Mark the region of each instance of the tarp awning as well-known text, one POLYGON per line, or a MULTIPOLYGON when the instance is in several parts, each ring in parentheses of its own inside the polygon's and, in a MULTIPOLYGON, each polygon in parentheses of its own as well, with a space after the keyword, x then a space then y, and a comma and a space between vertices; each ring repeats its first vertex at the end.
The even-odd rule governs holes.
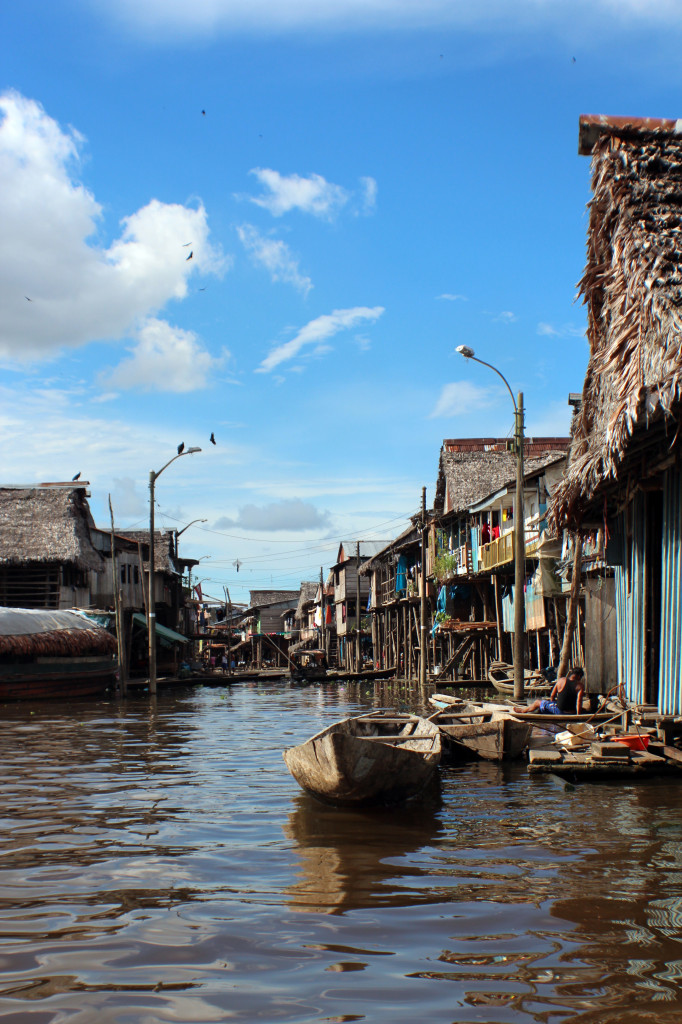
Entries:
MULTIPOLYGON (((189 643, 188 638, 156 622, 155 623, 155 634, 162 639, 175 643, 180 643, 184 644, 189 643)), ((147 629, 147 621, 145 616, 141 613, 133 613, 133 621, 147 629)))

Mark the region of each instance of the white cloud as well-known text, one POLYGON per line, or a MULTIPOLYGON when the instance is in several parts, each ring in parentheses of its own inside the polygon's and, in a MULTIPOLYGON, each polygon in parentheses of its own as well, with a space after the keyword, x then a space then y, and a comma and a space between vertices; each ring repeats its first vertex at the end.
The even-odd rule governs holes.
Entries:
POLYGON ((493 317, 493 322, 500 322, 508 324, 518 321, 516 314, 510 311, 503 311, 493 317))
POLYGON ((279 281, 292 284, 306 296, 313 286, 311 279, 300 272, 298 261, 284 241, 271 238, 260 233, 257 228, 249 224, 245 224, 237 228, 241 241, 253 262, 257 265, 263 266, 270 273, 272 281, 279 281))
POLYGON ((356 307, 351 309, 335 310, 331 313, 316 318, 304 326, 293 339, 274 348, 263 361, 256 372, 269 372, 280 364, 293 358, 307 345, 318 346, 341 331, 354 327, 361 323, 376 321, 384 312, 384 307, 356 307))
POLYGON ((172 33, 258 32, 265 35, 283 31, 345 29, 419 29, 457 27, 482 27, 489 30, 507 24, 537 28, 558 23, 571 26, 576 22, 578 13, 596 18, 607 16, 621 20, 635 19, 656 24, 680 23, 679 4, 674 0, 593 0, 556 0, 552 3, 539 3, 535 0, 522 0, 512 5, 506 0, 480 0, 474 5, 468 0, 318 0, 205 0, 194 0, 189 4, 184 0, 121 0, 111 8, 113 14, 135 28, 146 32, 163 30, 172 33))
POLYGON ((312 503, 296 498, 291 498, 261 506, 248 504, 241 508, 235 518, 223 517, 214 524, 213 529, 222 530, 237 527, 252 531, 305 531, 330 526, 330 514, 319 510, 312 503))
POLYGON ((63 130, 37 103, 13 91, 0 95, 0 284, 0 356, 20 362, 49 357, 65 346, 76 347, 95 340, 123 338, 140 319, 156 313, 170 300, 186 296, 188 277, 197 271, 222 274, 228 263, 210 244, 206 211, 200 203, 195 207, 163 203, 155 199, 123 219, 121 235, 107 248, 98 241, 102 206, 75 176, 83 139, 74 129, 63 130))
POLYGON ((376 180, 371 177, 366 176, 359 178, 363 189, 363 212, 368 214, 373 213, 376 208, 376 203, 378 188, 376 180))
POLYGON ((251 202, 266 209, 277 218, 292 210, 298 210, 323 219, 329 219, 349 201, 350 193, 340 186, 329 182, 319 174, 314 174, 304 177, 294 174, 286 176, 272 169, 256 168, 250 171, 268 191, 263 195, 249 198, 251 202))
POLYGON ((539 322, 537 328, 537 334, 541 336, 553 336, 560 337, 564 336, 585 337, 585 328, 569 324, 565 324, 560 326, 555 326, 546 322, 539 322))
POLYGON ((461 294, 443 293, 437 297, 442 300, 453 301, 468 301, 467 296, 461 294))
POLYGON ((117 368, 102 375, 102 382, 110 387, 183 393, 206 387, 209 375, 222 366, 227 356, 227 352, 219 359, 215 358, 200 345, 194 332, 182 330, 161 320, 151 318, 141 324, 131 358, 123 360, 117 368))
POLYGON ((472 413, 492 404, 496 399, 496 393, 492 389, 478 386, 466 381, 447 383, 442 389, 439 397, 429 418, 453 417, 472 413))

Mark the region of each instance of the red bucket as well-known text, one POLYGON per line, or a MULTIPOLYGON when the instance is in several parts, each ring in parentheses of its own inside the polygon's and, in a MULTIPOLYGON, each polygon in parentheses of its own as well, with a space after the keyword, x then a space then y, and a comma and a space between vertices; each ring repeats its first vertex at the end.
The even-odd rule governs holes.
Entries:
POLYGON ((625 735, 618 735, 612 737, 614 741, 624 744, 632 750, 647 750, 650 740, 650 736, 646 734, 629 734, 625 735))

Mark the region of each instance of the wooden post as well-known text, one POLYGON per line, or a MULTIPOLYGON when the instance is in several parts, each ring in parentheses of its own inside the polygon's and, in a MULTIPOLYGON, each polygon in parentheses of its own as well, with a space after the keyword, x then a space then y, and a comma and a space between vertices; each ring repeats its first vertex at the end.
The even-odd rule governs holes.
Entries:
POLYGON ((119 583, 115 544, 115 531, 113 507, 109 493, 109 504, 111 520, 111 557, 113 590, 118 654, 119 670, 119 683, 121 695, 127 696, 127 671, 125 641, 123 619, 121 604, 121 595, 119 583))
POLYGON ((360 589, 360 542, 356 540, 356 635, 355 654, 356 670, 358 673, 361 669, 361 644, 360 621, 361 587, 360 589))
POLYGON ((426 487, 422 487, 421 518, 421 561, 420 584, 420 625, 419 642, 420 646, 419 675, 420 686, 424 691, 427 680, 427 623, 426 598, 426 487))
POLYGON ((231 638, 231 631, 232 605, 229 592, 229 588, 225 587, 228 604, 228 611, 229 619, 227 625, 227 649, 228 675, 232 674, 231 638))
POLYGON ((498 575, 494 574, 493 578, 494 582, 494 590, 495 608, 498 643, 498 660, 503 661, 503 620, 501 600, 498 575))
POLYGON ((562 648, 557 673, 557 679, 565 676, 568 666, 575 629, 580 592, 581 578, 582 544, 582 537, 577 531, 574 535, 574 552, 573 567, 568 608, 562 648))
POLYGON ((321 647, 324 652, 326 659, 326 627, 325 618, 324 595, 323 567, 320 567, 320 586, 321 608, 321 647))
POLYGON ((514 603, 515 620, 514 629, 514 701, 521 701, 524 696, 525 597, 524 591, 525 575, 524 501, 523 494, 524 472, 523 468, 524 446, 524 414, 523 393, 519 392, 517 396, 516 411, 516 433, 515 440, 517 460, 516 475, 516 494, 514 511, 515 521, 515 580, 514 603))

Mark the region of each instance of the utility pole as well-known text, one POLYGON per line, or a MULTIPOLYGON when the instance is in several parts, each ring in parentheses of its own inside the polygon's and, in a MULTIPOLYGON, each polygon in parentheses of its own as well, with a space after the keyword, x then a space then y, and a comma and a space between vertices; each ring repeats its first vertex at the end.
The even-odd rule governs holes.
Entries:
POLYGON ((517 396, 515 441, 517 458, 516 477, 515 524, 515 581, 514 604, 514 701, 521 701, 524 696, 524 652, 525 630, 525 551, 523 486, 524 478, 524 400, 523 393, 519 392, 517 396))
POLYGON ((360 541, 356 541, 356 546, 356 620, 356 671, 361 672, 361 646, 360 623, 360 575, 359 571, 360 565, 360 541))
POLYGON ((124 627, 121 594, 116 555, 114 516, 111 495, 109 495, 109 505, 111 521, 111 550, 112 576, 117 642, 119 669, 119 683, 121 696, 127 696, 127 672, 124 627))
POLYGON ((426 597, 426 535, 427 531, 426 520, 426 487, 422 487, 421 524, 421 561, 420 584, 420 651, 419 674, 420 687, 425 688, 427 680, 427 666, 428 662, 427 643, 427 620, 426 597))
POLYGON ((226 616, 227 638, 227 651, 228 673, 230 676, 232 673, 231 642, 231 630, 232 606, 228 587, 224 587, 226 598, 226 616))
POLYGON ((323 566, 320 569, 320 586, 321 608, 321 647, 325 656, 327 655, 326 648, 326 627, 325 618, 324 593, 323 566))
POLYGON ((156 625, 155 602, 155 521, 154 507, 155 501, 155 484, 157 473, 150 471, 149 481, 150 501, 149 546, 148 610, 148 659, 149 681, 149 694, 155 696, 157 691, 156 664, 156 625))

